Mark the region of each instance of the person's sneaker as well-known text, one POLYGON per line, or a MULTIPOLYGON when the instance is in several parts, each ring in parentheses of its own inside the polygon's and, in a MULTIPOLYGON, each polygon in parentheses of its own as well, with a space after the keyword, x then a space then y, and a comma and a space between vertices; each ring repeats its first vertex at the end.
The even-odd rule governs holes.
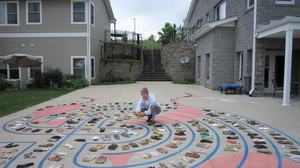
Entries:
POLYGON ((151 126, 155 124, 155 121, 150 121, 148 125, 149 126, 151 126))

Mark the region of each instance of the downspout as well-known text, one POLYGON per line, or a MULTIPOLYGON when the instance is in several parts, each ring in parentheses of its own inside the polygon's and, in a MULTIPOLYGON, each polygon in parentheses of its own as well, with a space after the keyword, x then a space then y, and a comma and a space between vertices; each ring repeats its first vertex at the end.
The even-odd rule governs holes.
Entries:
POLYGON ((255 75, 256 67, 255 69, 256 63, 256 34, 257 18, 257 0, 254 0, 254 8, 253 25, 253 39, 252 56, 252 75, 251 90, 249 92, 249 96, 252 97, 255 90, 255 75))
POLYGON ((91 0, 88 0, 87 11, 87 27, 86 25, 87 33, 86 39, 87 41, 87 53, 86 68, 85 68, 87 73, 86 74, 86 78, 90 86, 91 84, 91 53, 90 49, 91 51, 90 36, 90 12, 91 12, 90 10, 91 0))

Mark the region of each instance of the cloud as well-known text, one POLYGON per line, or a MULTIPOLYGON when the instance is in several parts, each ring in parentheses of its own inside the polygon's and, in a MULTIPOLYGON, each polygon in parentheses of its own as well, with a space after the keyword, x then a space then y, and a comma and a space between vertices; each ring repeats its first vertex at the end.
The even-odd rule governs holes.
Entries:
POLYGON ((110 0, 115 17, 118 20, 116 25, 118 30, 122 30, 133 31, 134 29, 134 22, 133 18, 137 19, 136 20, 136 29, 137 33, 141 33, 143 35, 143 39, 147 38, 152 34, 156 36, 156 39, 158 39, 157 33, 159 32, 166 22, 174 23, 178 26, 183 25, 183 21, 187 14, 191 1, 192 0, 110 0))

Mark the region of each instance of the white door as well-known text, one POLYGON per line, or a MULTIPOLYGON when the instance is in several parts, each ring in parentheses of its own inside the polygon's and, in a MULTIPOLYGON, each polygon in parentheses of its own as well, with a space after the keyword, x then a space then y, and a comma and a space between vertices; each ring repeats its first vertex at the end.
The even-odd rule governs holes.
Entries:
POLYGON ((277 83, 279 86, 283 84, 284 65, 284 51, 268 51, 266 52, 265 61, 265 67, 264 86, 264 93, 273 93, 274 89, 274 88, 273 84, 271 80, 274 75, 276 79, 277 77, 277 83))

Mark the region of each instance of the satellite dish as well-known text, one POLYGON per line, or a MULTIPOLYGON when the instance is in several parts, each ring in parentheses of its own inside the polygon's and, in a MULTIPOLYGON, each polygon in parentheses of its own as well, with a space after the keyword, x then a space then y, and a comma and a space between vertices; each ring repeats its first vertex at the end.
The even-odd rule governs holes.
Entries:
POLYGON ((185 56, 180 59, 180 63, 185 64, 189 62, 190 58, 187 56, 185 56))

